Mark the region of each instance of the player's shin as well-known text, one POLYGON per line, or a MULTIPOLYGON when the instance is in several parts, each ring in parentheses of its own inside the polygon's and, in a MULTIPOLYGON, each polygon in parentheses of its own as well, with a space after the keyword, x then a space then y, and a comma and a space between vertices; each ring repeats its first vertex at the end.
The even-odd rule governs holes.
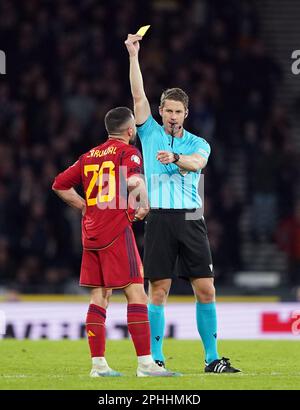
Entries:
POLYGON ((150 344, 150 330, 148 316, 147 306, 143 304, 128 304, 127 315, 128 329, 132 339, 138 358, 142 358, 139 360, 148 360, 148 355, 151 359, 150 344))
POLYGON ((163 354, 163 341, 165 328, 165 324, 164 305, 158 305, 148 304, 148 311, 150 324, 151 336, 151 350, 154 360, 162 362, 165 362, 165 358, 163 354))
POLYGON ((204 303, 196 302, 196 313, 197 325, 198 331, 203 343, 205 351, 205 360, 208 364, 219 358, 217 347, 217 321, 216 308, 215 303, 204 303))
POLYGON ((105 351, 105 327, 106 313, 106 309, 94 304, 90 304, 86 319, 86 330, 92 359, 93 358, 99 358, 104 357, 105 351))

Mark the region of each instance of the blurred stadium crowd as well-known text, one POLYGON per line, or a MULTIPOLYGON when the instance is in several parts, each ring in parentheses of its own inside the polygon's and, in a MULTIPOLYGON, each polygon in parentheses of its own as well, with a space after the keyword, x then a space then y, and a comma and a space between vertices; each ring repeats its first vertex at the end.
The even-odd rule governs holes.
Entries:
MULTIPOLYGON (((241 219, 246 209, 251 213, 248 240, 255 242, 274 242, 289 255, 295 278, 299 272, 299 205, 297 217, 295 187, 299 179, 297 158, 291 137, 289 118, 284 108, 276 103, 276 91, 283 77, 280 67, 266 52, 260 36, 260 21, 253 1, 170 0, 162 1, 36 0, 19 1, 2 0, 0 6, 0 46, 7 54, 7 75, 0 77, 0 287, 25 292, 53 293, 76 292, 81 259, 80 216, 57 199, 51 190, 51 184, 56 174, 74 162, 81 153, 105 140, 104 115, 112 107, 123 105, 132 106, 128 77, 128 57, 124 44, 127 34, 146 24, 152 25, 142 44, 141 59, 146 91, 156 118, 161 90, 174 86, 182 87, 190 96, 190 111, 185 127, 208 140, 213 150, 205 174, 205 212, 218 282, 230 283, 233 273, 244 268, 241 250, 244 238, 241 233, 241 219), (245 173, 241 176, 235 162, 237 155, 242 158, 245 173), (232 183, 238 179, 241 183, 240 190, 232 183), (298 249, 294 246, 297 237, 298 249)), ((135 226, 141 253, 143 246, 143 224, 135 226)))

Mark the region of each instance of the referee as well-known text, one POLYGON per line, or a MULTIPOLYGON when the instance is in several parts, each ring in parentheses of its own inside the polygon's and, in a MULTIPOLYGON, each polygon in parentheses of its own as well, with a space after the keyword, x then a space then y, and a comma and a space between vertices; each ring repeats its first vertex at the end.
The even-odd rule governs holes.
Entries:
POLYGON ((159 125, 152 116, 150 106, 144 90, 143 81, 138 58, 141 36, 129 34, 125 43, 129 54, 130 64, 130 82, 136 120, 143 151, 145 173, 149 195, 151 210, 146 223, 144 258, 145 277, 149 279, 149 294, 150 302, 148 307, 151 333, 151 349, 154 360, 161 366, 165 367, 165 358, 163 352, 163 343, 165 324, 164 308, 174 276, 176 263, 178 276, 190 281, 196 298, 196 312, 197 326, 205 351, 205 372, 216 373, 234 373, 240 371, 232 367, 228 358, 219 357, 217 349, 217 323, 213 267, 206 226, 203 217, 199 216, 202 206, 201 200, 198 194, 198 187, 201 171, 206 165, 210 152, 210 146, 205 140, 190 133, 182 127, 188 112, 188 95, 179 88, 171 88, 162 93, 159 109, 163 125, 159 125))

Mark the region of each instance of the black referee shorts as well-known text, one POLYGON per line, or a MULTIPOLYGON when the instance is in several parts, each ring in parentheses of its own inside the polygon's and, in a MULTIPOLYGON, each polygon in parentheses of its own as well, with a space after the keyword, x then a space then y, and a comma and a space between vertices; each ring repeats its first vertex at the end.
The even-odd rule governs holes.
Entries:
POLYGON ((205 278, 214 277, 210 247, 207 235, 207 228, 203 218, 195 220, 186 220, 186 211, 179 210, 161 209, 151 210, 146 220, 145 229, 144 256, 144 266, 145 278, 151 280, 168 279, 172 279, 177 276, 185 279, 196 278, 205 278))

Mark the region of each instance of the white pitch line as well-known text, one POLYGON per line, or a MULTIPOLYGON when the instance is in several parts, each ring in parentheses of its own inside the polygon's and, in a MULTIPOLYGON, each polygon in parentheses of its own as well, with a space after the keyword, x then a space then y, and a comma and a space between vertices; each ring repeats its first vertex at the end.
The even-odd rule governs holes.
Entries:
MULTIPOLYGON (((300 372, 294 373, 282 373, 278 372, 264 373, 241 373, 235 374, 200 374, 185 374, 183 373, 181 377, 185 378, 194 377, 201 379, 209 377, 209 378, 216 377, 239 378, 242 377, 257 377, 261 376, 266 377, 300 377, 300 372)), ((43 375, 42 378, 45 379, 53 379, 64 378, 77 377, 83 379, 89 378, 89 374, 83 375, 84 374, 79 375, 73 374, 72 375, 60 374, 61 375, 55 374, 57 375, 43 375)), ((33 375, 19 374, 14 375, 0 375, 0 379, 3 378, 11 379, 16 378, 32 378, 37 377, 41 378, 40 374, 33 375)), ((136 379, 136 377, 133 373, 129 375, 124 375, 123 378, 129 378, 136 379)))

